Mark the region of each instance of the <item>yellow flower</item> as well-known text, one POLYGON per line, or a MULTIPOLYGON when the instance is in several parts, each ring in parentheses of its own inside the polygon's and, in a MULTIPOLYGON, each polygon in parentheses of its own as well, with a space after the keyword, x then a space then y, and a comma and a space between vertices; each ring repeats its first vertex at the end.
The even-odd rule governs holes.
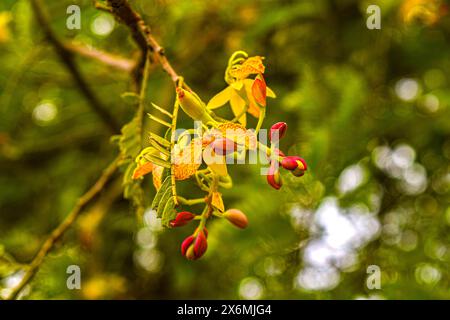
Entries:
POLYGON ((226 123, 220 124, 217 129, 214 128, 205 133, 203 137, 203 141, 207 141, 203 151, 203 160, 213 172, 221 176, 227 176, 228 174, 226 162, 226 156, 223 154, 217 154, 212 143, 217 139, 225 138, 237 144, 236 151, 254 150, 257 146, 257 137, 253 130, 248 130, 243 126, 237 123, 227 122, 226 123))
POLYGON ((264 58, 260 56, 253 56, 255 57, 250 57, 245 60, 242 64, 233 65, 228 72, 229 72, 229 75, 237 80, 242 80, 247 78, 253 74, 263 74, 265 70, 265 67, 262 61, 264 58))
MULTIPOLYGON (((175 180, 184 180, 190 178, 198 169, 201 164, 202 139, 198 138, 197 139, 193 139, 189 145, 183 148, 178 145, 174 146, 172 161, 174 172, 175 180)), ((151 172, 153 173, 153 184, 158 191, 161 186, 162 180, 162 175, 164 167, 145 159, 145 153, 141 156, 139 156, 138 164, 133 174, 132 178, 137 179, 151 172)), ((161 158, 167 158, 154 149, 150 149, 147 154, 157 155, 161 158)))
MULTIPOLYGON (((233 113, 238 121, 245 126, 247 121, 246 116, 247 112, 256 118, 258 118, 260 114, 260 107, 256 101, 252 91, 252 87, 255 80, 247 78, 251 75, 255 74, 262 75, 266 71, 262 61, 263 57, 257 56, 246 58, 237 58, 238 63, 233 64, 232 58, 236 55, 233 55, 227 69, 225 79, 230 85, 214 96, 207 104, 207 109, 215 109, 223 106, 229 101, 233 113)), ((276 96, 274 92, 268 87, 266 87, 266 93, 267 97, 275 98, 276 96)))

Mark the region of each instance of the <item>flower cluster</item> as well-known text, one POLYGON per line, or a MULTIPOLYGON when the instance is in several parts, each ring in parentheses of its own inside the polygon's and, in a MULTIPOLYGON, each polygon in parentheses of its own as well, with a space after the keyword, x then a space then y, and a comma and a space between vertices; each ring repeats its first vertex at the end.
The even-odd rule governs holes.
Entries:
POLYGON ((267 97, 275 98, 275 94, 266 84, 264 77, 265 67, 261 56, 250 57, 244 52, 240 51, 231 55, 225 74, 225 81, 228 86, 206 103, 190 88, 181 81, 176 90, 176 100, 173 114, 169 113, 164 109, 152 104, 158 110, 170 118, 171 124, 150 114, 150 118, 169 128, 163 137, 150 132, 151 147, 144 148, 136 159, 136 166, 132 175, 133 179, 139 179, 152 172, 154 185, 157 191, 152 206, 167 227, 175 228, 189 225, 197 221, 198 225, 191 234, 182 242, 181 252, 187 259, 195 260, 203 256, 208 246, 208 232, 206 228, 207 221, 214 217, 227 220, 237 228, 244 229, 248 224, 248 217, 239 209, 226 209, 222 197, 221 188, 231 188, 233 184, 227 166, 228 160, 242 159, 248 151, 260 150, 270 159, 270 167, 267 179, 270 185, 276 189, 281 188, 280 166, 296 176, 302 176, 307 168, 304 159, 294 156, 285 156, 277 147, 279 140, 286 134, 287 126, 283 121, 273 125, 269 133, 270 147, 258 141, 258 133, 264 120, 267 104, 267 97), (203 198, 187 199, 176 193, 176 180, 193 179, 196 185, 207 194, 203 198), (193 120, 201 122, 201 127, 189 129, 177 136, 175 132, 178 107, 193 120), (227 104, 228 102, 235 118, 228 120, 218 117, 213 111, 227 104), (179 210, 184 206, 190 206, 203 204, 204 208, 201 213, 192 213, 196 210, 179 210), (258 119, 256 127, 252 129, 247 128, 247 113, 258 119))
MULTIPOLYGON (((304 159, 298 156, 286 156, 283 152, 273 146, 270 150, 273 150, 274 156, 271 160, 269 171, 267 176, 267 180, 270 185, 277 190, 281 188, 282 184, 282 179, 279 170, 279 166, 285 169, 290 171, 294 176, 299 177, 303 176, 307 169, 307 165, 304 159)), ((281 138, 285 136, 287 129, 287 124, 283 122, 278 122, 271 127, 269 137, 271 144, 271 146, 276 145, 281 138)))

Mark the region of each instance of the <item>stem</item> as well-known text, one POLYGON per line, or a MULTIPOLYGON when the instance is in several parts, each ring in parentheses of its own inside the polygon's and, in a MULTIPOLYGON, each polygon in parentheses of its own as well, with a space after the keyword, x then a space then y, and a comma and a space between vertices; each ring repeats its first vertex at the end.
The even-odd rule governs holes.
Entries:
POLYGON ((135 65, 135 61, 131 60, 115 55, 93 48, 81 45, 68 44, 64 44, 64 47, 72 52, 84 57, 95 59, 95 60, 104 64, 126 72, 131 72, 135 65))
POLYGON ((118 20, 126 25, 130 29, 133 38, 144 54, 148 51, 153 52, 162 67, 171 78, 175 86, 178 84, 179 78, 178 74, 175 71, 166 57, 164 50, 152 35, 150 29, 139 14, 132 8, 127 0, 107 0, 108 7, 111 7, 111 12, 118 20))
MULTIPOLYGON (((179 108, 179 101, 177 96, 175 99, 175 101, 172 116, 172 120, 170 128, 171 130, 170 150, 174 150, 175 142, 175 133, 177 125, 178 112, 179 108)), ((178 204, 178 200, 176 188, 175 170, 174 163, 173 159, 171 159, 171 184, 173 199, 176 207, 178 204)), ((183 84, 183 79, 181 76, 179 83, 178 81, 177 86, 181 87, 183 84)))
POLYGON ((16 299, 18 295, 22 290, 33 278, 39 269, 48 253, 52 250, 55 244, 74 223, 82 211, 91 201, 95 196, 101 192, 106 184, 111 178, 116 171, 120 159, 118 156, 103 172, 103 173, 94 185, 83 195, 78 199, 73 209, 61 223, 53 230, 48 238, 43 244, 34 258, 29 265, 29 267, 18 285, 13 288, 7 299, 8 300, 16 299))
POLYGON ((205 198, 189 199, 183 198, 185 197, 177 196, 177 199, 180 204, 191 206, 194 205, 204 203, 206 202, 205 198))
POLYGON ((263 122, 265 117, 266 109, 265 107, 261 108, 260 109, 260 114, 259 116, 257 125, 255 130, 255 134, 257 135, 262 126, 263 122))

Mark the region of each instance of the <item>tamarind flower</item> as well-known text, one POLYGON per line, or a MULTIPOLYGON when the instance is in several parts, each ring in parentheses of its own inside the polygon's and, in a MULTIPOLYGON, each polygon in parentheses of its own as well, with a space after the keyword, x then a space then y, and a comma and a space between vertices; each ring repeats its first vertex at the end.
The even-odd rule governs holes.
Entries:
POLYGON ((238 80, 242 80, 248 78, 252 74, 257 74, 265 72, 265 67, 262 61, 265 57, 258 56, 254 56, 246 59, 240 64, 233 65, 228 72, 230 76, 238 80))
POLYGON ((233 113, 238 121, 246 127, 246 114, 247 112, 256 118, 260 115, 259 104, 265 107, 265 97, 276 98, 275 94, 270 88, 266 86, 262 76, 265 70, 263 62, 263 57, 257 56, 245 58, 240 58, 236 60, 244 59, 241 63, 233 64, 226 72, 226 80, 229 85, 223 90, 214 96, 208 103, 206 108, 210 110, 222 107, 229 102, 233 113), (257 74, 258 81, 255 88, 253 88, 255 80, 247 78, 253 74, 257 74))
POLYGON ((193 235, 188 236, 181 244, 181 252, 183 256, 190 260, 195 260, 201 257, 206 252, 207 248, 207 233, 206 228, 201 229, 197 228, 193 235))
POLYGON ((188 223, 195 218, 195 215, 193 213, 185 211, 178 213, 175 219, 170 222, 170 226, 173 227, 178 227, 186 225, 188 223))
POLYGON ((246 150, 254 150, 257 146, 257 137, 253 130, 246 129, 243 125, 237 123, 225 122, 212 129, 207 131, 203 136, 203 143, 204 147, 203 154, 203 160, 211 170, 221 176, 228 176, 225 156, 235 152, 242 152, 246 150))
MULTIPOLYGON (((181 148, 176 144, 172 152, 172 161, 174 172, 173 172, 176 180, 186 180, 196 173, 201 164, 202 154, 201 152, 202 148, 202 139, 198 138, 192 140, 188 146, 181 148)), ((151 172, 153 173, 153 184, 158 191, 162 182, 162 175, 164 168, 157 164, 145 159, 145 154, 138 159, 138 165, 134 171, 132 178, 137 179, 151 172)), ((168 157, 160 153, 155 149, 150 149, 147 154, 158 155, 165 160, 168 157)))
POLYGON ((172 162, 174 166, 174 173, 176 180, 183 180, 187 179, 193 175, 197 171, 201 164, 202 152, 201 154, 202 146, 202 140, 199 138, 197 138, 192 140, 190 144, 186 148, 180 149, 174 148, 172 155, 172 162))

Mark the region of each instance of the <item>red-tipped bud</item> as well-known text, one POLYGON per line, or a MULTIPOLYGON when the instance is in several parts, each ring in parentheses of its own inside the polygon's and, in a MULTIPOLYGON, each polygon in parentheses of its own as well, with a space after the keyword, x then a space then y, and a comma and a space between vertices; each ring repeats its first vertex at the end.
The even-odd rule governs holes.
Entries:
POLYGON ((291 156, 283 159, 281 165, 282 163, 283 168, 284 168, 291 171, 293 175, 298 177, 303 176, 305 172, 307 169, 307 165, 304 159, 301 158, 296 156, 291 156))
POLYGON ((185 211, 177 214, 176 218, 174 220, 170 221, 170 226, 173 227, 178 227, 186 225, 189 222, 193 219, 194 219, 195 215, 192 213, 185 211))
POLYGON ((244 229, 246 228, 248 224, 248 220, 246 215, 241 211, 237 209, 228 209, 223 215, 228 221, 234 225, 239 228, 244 229))
POLYGON ((197 259, 199 258, 206 252, 207 248, 207 239, 205 234, 202 229, 197 235, 194 245, 194 249, 195 259, 197 259))
POLYGON ((298 163, 297 162, 296 157, 291 156, 287 156, 282 159, 281 164, 282 167, 287 170, 293 170, 297 168, 298 167, 298 163))
POLYGON ((270 141, 278 141, 284 137, 288 127, 286 123, 284 122, 278 122, 271 126, 270 133, 269 137, 270 141), (276 138, 276 133, 278 133, 278 135, 276 138))
POLYGON ((281 188, 282 184, 282 179, 278 168, 275 168, 274 162, 273 161, 269 169, 269 171, 267 176, 267 180, 270 185, 277 190, 281 188))
POLYGON ((191 245, 194 240, 194 236, 191 235, 186 238, 185 239, 182 243, 181 248, 181 252, 183 256, 185 256, 187 252, 187 251, 191 245))
POLYGON ((206 229, 199 230, 197 229, 195 233, 184 240, 181 246, 181 252, 187 259, 191 260, 195 260, 201 257, 206 252, 207 248, 207 234, 205 233, 206 229))
POLYGON ((225 138, 221 138, 214 140, 214 141, 212 145, 213 148, 215 153, 219 155, 227 155, 237 150, 237 146, 235 142, 229 139, 225 138))

